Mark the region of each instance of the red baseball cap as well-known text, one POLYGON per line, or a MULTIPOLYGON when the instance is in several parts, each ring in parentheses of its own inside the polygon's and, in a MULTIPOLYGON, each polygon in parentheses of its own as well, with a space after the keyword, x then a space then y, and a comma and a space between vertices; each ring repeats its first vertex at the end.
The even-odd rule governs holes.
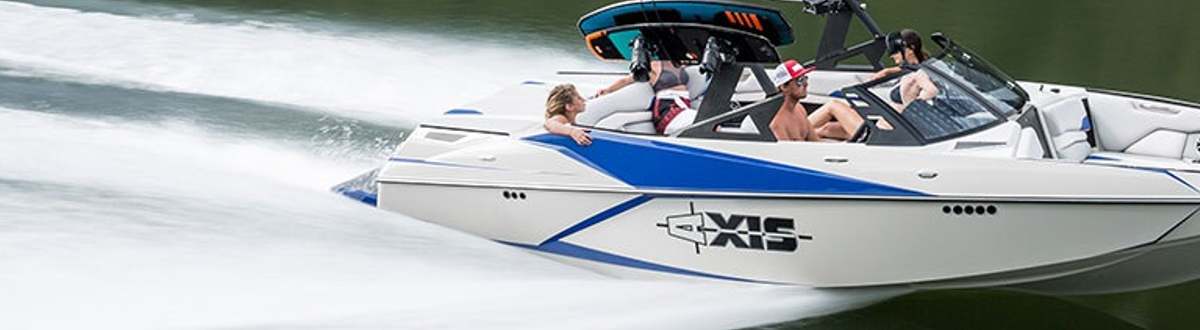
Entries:
POLYGON ((815 70, 815 68, 809 67, 805 67, 795 60, 789 60, 782 63, 774 69, 772 76, 772 81, 776 86, 780 86, 791 80, 805 75, 815 70))

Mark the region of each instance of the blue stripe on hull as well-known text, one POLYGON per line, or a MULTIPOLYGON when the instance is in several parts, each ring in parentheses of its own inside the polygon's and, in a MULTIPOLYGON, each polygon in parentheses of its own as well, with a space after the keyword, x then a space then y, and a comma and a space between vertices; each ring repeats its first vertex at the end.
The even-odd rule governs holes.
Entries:
POLYGON ((555 242, 570 235, 588 228, 594 225, 621 214, 628 210, 632 209, 652 199, 652 198, 645 195, 640 195, 634 198, 603 211, 553 236, 539 245, 544 245, 555 242))
MULTIPOLYGON (((1103 166, 1110 166, 1120 168, 1128 168, 1126 169, 1145 171, 1159 173, 1163 174, 1169 177, 1183 185, 1189 189, 1200 193, 1200 189, 1194 186, 1187 181, 1181 178, 1169 170, 1160 168, 1141 167, 1135 166, 1123 165, 1115 164, 1117 165, 1100 164, 1103 166)), ((1093 159, 1111 161, 1122 161, 1118 159, 1095 156, 1090 156, 1086 159, 1093 159)))
POLYGON ((1185 186, 1194 191, 1199 192, 1200 192, 1198 189, 1185 180, 1179 177, 1173 173, 1169 171, 1164 170, 1163 172, 1167 174, 1167 175, 1181 183, 1185 186))
POLYGON ((371 193, 366 191, 354 189, 346 189, 342 190, 338 190, 335 192, 342 194, 342 195, 371 206, 373 207, 377 207, 377 194, 371 193))
POLYGON ((832 195, 901 196, 928 196, 923 193, 787 165, 691 147, 609 133, 594 131, 592 145, 585 147, 577 145, 570 137, 551 134, 544 134, 523 138, 529 142, 559 151, 565 155, 608 175, 640 189, 687 190, 726 192, 821 194, 832 195))

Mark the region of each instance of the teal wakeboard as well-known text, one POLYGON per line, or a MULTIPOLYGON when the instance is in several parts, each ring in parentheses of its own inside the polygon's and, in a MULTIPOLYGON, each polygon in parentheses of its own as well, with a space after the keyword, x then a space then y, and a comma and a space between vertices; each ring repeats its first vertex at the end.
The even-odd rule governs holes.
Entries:
POLYGON ((579 27, 584 37, 598 32, 624 26, 648 23, 690 23, 707 25, 741 31, 762 36, 776 47, 787 45, 794 42, 793 29, 778 10, 773 8, 727 1, 710 0, 706 1, 694 0, 631 0, 610 5, 587 14, 579 20, 579 27))
POLYGON ((604 60, 630 60, 632 55, 631 41, 640 36, 656 47, 655 60, 669 60, 684 65, 695 65, 700 63, 709 37, 716 37, 727 42, 737 62, 748 63, 777 63, 781 61, 776 49, 769 40, 762 35, 744 32, 740 30, 693 23, 643 23, 615 27, 590 33, 586 38, 588 48, 598 57, 604 60))

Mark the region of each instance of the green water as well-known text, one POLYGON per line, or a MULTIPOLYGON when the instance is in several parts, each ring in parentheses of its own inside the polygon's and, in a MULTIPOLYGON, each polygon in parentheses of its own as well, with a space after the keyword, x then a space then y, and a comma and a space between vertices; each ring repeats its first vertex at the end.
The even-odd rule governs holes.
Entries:
MULTIPOLYGON (((1013 76, 1023 80, 1051 82, 1123 90, 1195 101, 1200 100, 1200 24, 1193 17, 1200 9, 1200 2, 1183 0, 1134 2, 1114 0, 1060 1, 1023 0, 985 1, 884 0, 868 2, 868 9, 883 29, 891 31, 910 26, 925 34, 941 30, 980 53, 1013 76)), ((388 29, 414 30, 562 49, 587 55, 575 25, 579 16, 612 2, 540 0, 506 1, 465 0, 423 1, 312 0, 308 1, 260 0, 158 0, 151 3, 174 3, 270 14, 298 15, 388 29)), ((797 44, 782 48, 785 57, 809 60, 813 57, 823 22, 819 18, 801 13, 798 3, 771 1, 750 1, 782 8, 797 32, 797 44)))
MULTIPOLYGON (((1200 2, 1183 0, 1136 2, 1113 0, 1067 1, 1012 0, 1000 1, 978 1, 892 0, 888 1, 868 1, 868 10, 885 31, 909 27, 926 34, 937 31, 943 32, 975 50, 1017 79, 1089 86, 1200 101, 1200 24, 1191 17, 1200 12, 1200 2)), ((469 0, 421 1, 320 0, 300 1, 274 0, 155 0, 133 2, 151 7, 164 4, 182 5, 272 16, 290 16, 326 20, 371 29, 414 31, 464 38, 459 40, 498 42, 560 49, 588 56, 575 24, 580 16, 613 1, 577 1, 539 0, 505 1, 469 0)), ((747 2, 767 5, 782 9, 796 30, 797 43, 781 48, 783 56, 804 60, 814 56, 823 20, 800 12, 799 3, 757 0, 747 2)), ((34 0, 33 3, 64 4, 114 11, 137 9, 115 9, 106 1, 34 0)))
MULTIPOLYGON (((1200 22, 1191 17, 1200 13, 1200 1, 1038 1, 1032 0, 986 1, 880 0, 869 2, 869 10, 886 31, 910 26, 924 33, 940 31, 969 46, 1018 79, 1116 89, 1200 102, 1200 22)), ((120 13, 157 13, 181 6, 307 22, 332 22, 341 29, 369 31, 400 31, 433 34, 461 43, 481 42, 510 44, 569 52, 585 59, 589 56, 574 24, 580 16, 610 1, 523 0, 519 1, 451 0, 434 1, 306 0, 197 0, 107 1, 45 0, 29 2, 120 13)), ((1053 297, 989 290, 938 291, 914 293, 845 313, 765 327, 769 329, 852 329, 875 328, 900 329, 1135 329, 1200 329, 1200 311, 1189 301, 1200 292, 1199 282, 1147 291, 1103 296, 1053 297)), ((797 3, 754 1, 783 9, 797 32, 797 44, 782 48, 785 58, 812 59, 823 21, 800 13, 797 3)), ((199 20, 222 20, 221 14, 197 15, 199 20)))

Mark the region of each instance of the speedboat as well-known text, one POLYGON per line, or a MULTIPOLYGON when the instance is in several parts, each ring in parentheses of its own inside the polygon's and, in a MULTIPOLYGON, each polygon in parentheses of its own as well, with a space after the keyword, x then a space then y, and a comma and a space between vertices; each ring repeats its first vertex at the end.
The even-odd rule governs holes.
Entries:
POLYGON ((1200 108, 1197 103, 1091 88, 1015 80, 943 33, 928 37, 938 48, 932 58, 886 78, 871 81, 892 38, 882 31, 857 0, 805 0, 805 12, 827 21, 817 56, 805 65, 819 69, 809 74, 809 96, 801 102, 810 110, 837 98, 851 105, 867 122, 850 140, 814 142, 777 141, 768 125, 784 100, 764 69, 782 61, 775 48, 794 42, 792 28, 780 11, 768 7, 713 0, 634 1, 613 4, 582 16, 579 26, 591 52, 603 60, 630 61, 631 72, 562 72, 520 84, 420 124, 380 169, 334 190, 389 210, 624 278, 691 278, 832 288, 903 287, 922 289, 1001 287, 1052 293, 1097 294, 1154 288, 1200 278, 1200 108), (572 82, 587 96, 626 74, 643 75, 651 58, 688 65, 689 89, 698 113, 693 124, 671 135, 655 135, 647 108, 653 95, 647 83, 638 83, 589 102, 577 125, 589 129, 594 142, 588 147, 543 129, 543 106, 551 86, 572 82), (888 100, 888 90, 907 74, 926 74, 939 90, 936 97, 899 108, 888 100), (873 36, 862 43, 846 46, 848 25, 858 19, 873 36), (865 58, 868 67, 841 63, 865 58))

